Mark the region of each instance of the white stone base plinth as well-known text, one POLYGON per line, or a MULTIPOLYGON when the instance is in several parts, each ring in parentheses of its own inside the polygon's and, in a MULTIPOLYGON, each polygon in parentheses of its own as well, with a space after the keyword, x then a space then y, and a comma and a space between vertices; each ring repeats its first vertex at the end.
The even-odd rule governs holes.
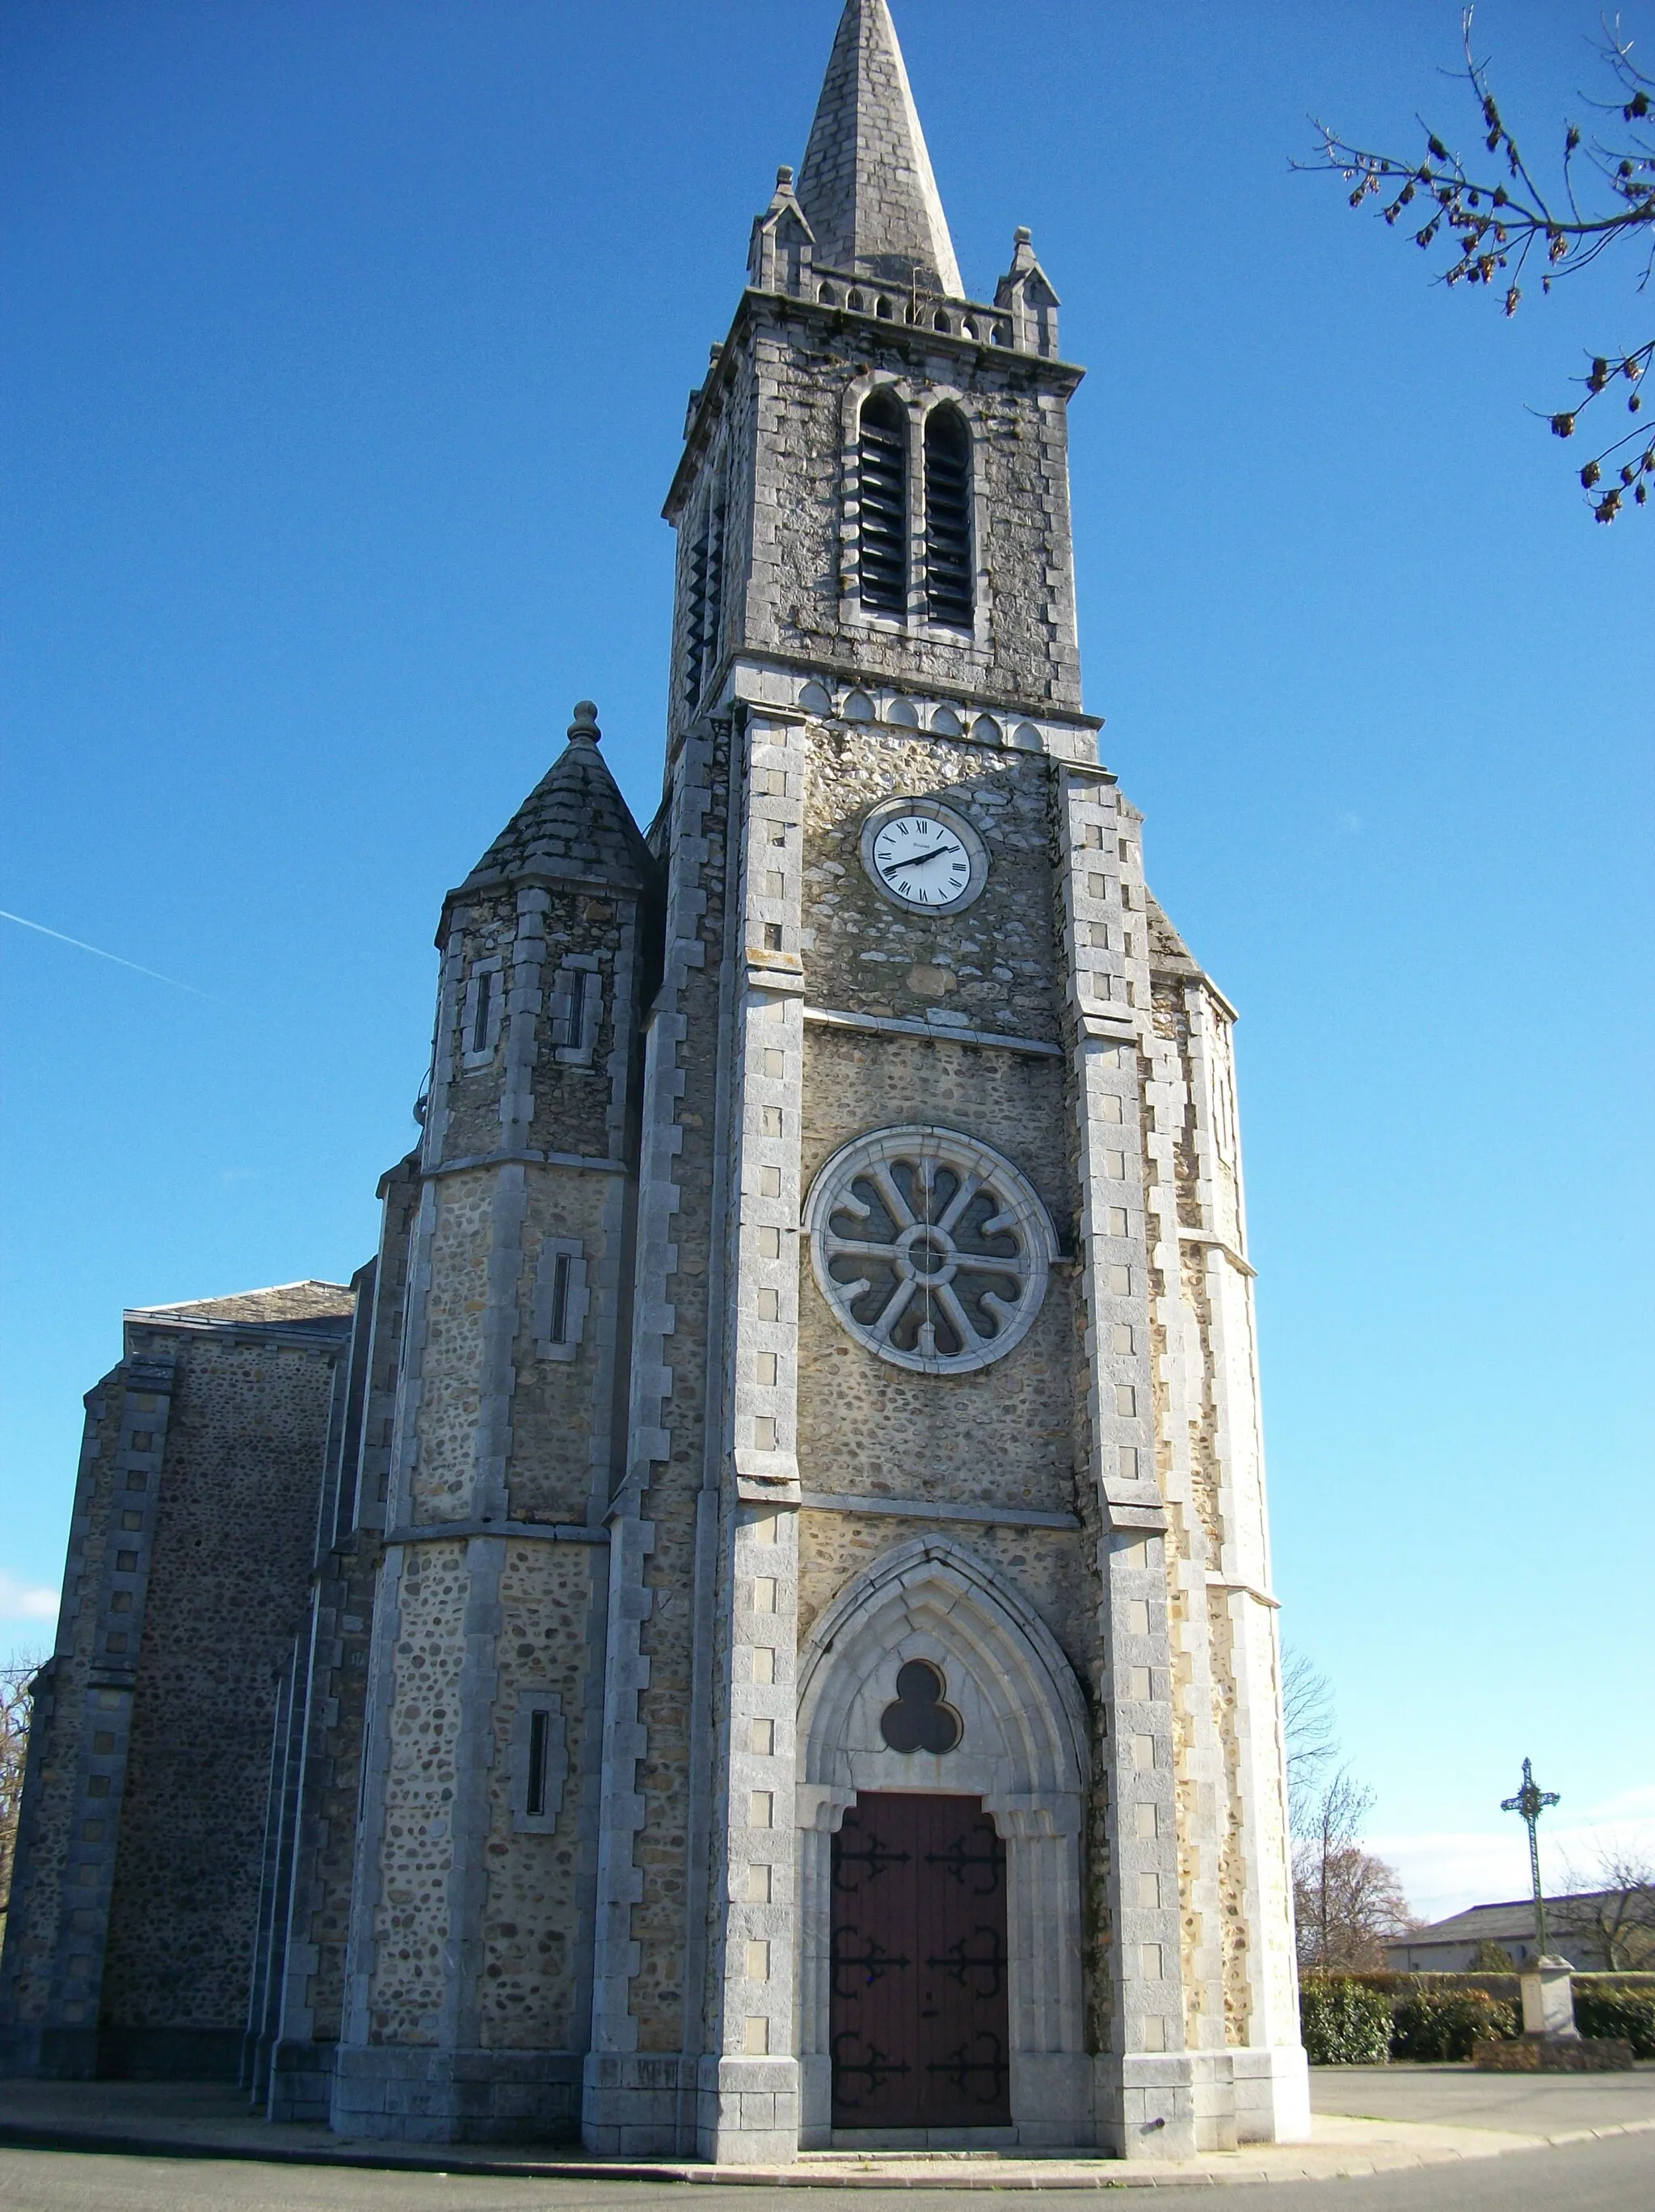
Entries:
POLYGON ((1104 2055, 1093 2061, 1097 2145, 1132 2160, 1165 2160, 1232 2149, 1242 2142, 1304 2142, 1311 2136, 1307 2064, 1301 2047, 1104 2055))

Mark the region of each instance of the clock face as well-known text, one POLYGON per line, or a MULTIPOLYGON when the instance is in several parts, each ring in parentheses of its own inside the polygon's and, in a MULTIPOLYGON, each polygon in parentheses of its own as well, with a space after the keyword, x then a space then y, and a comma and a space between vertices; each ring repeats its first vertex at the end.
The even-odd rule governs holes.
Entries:
POLYGON ((947 913, 964 906, 980 892, 987 874, 987 854, 981 838, 965 820, 936 801, 916 799, 889 801, 869 816, 862 835, 862 861, 875 882, 891 900, 915 912, 947 913))

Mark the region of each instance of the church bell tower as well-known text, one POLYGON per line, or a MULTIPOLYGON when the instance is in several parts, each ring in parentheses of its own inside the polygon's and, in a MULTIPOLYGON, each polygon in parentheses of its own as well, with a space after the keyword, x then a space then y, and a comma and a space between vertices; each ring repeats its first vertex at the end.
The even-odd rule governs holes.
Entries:
POLYGON ((626 1465, 611 1505, 592 2027, 582 2125, 593 2149, 770 2160, 837 2143, 1092 2144, 1142 2158, 1307 2131, 1297 2022, 1279 1691, 1227 1006, 1146 890, 1139 817, 1104 766, 1080 697, 1065 419, 1082 374, 1061 353, 1057 297, 1023 229, 990 300, 965 292, 885 0, 847 0, 801 168, 783 168, 751 236, 747 288, 691 404, 666 514, 678 534, 665 798, 657 828, 666 896, 662 983, 647 1015, 626 1465))

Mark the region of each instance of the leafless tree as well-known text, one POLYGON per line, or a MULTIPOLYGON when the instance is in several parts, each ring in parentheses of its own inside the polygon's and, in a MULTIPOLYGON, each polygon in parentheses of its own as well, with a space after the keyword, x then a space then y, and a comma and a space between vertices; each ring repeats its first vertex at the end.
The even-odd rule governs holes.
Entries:
POLYGON ((1655 1867, 1646 1855, 1612 1842, 1601 1847, 1589 1873, 1566 1867, 1567 1896, 1550 1910, 1561 1941, 1573 1935, 1591 1942, 1612 1972, 1655 1971, 1655 1867))
POLYGON ((1306 1654, 1295 1649, 1283 1649, 1282 1687, 1284 1739, 1289 1793, 1289 1816, 1291 1831, 1296 1836, 1313 1811, 1318 1783, 1338 1752, 1330 1684, 1306 1654))
MULTIPOLYGON (((1655 258, 1655 131, 1650 125, 1655 81, 1635 67, 1618 21, 1604 21, 1597 51, 1608 74, 1610 99, 1584 100, 1600 119, 1589 136, 1573 121, 1566 123, 1555 185, 1542 186, 1505 121, 1489 82, 1488 65, 1473 53, 1471 9, 1463 15, 1463 69, 1457 72, 1479 110, 1482 152, 1472 167, 1421 118, 1425 149, 1410 159, 1358 147, 1317 121, 1321 142, 1313 161, 1295 167, 1337 173, 1348 185, 1353 209, 1372 200, 1387 224, 1409 229, 1417 247, 1445 256, 1439 282, 1498 289, 1507 317, 1518 311, 1524 270, 1535 261, 1543 292, 1628 242, 1642 261, 1634 289, 1645 292, 1655 258)), ((1596 520, 1611 523, 1628 494, 1641 507, 1655 479, 1655 439, 1636 424, 1603 445, 1579 471, 1596 520)), ((1634 417, 1641 410, 1640 380, 1655 355, 1653 337, 1622 351, 1611 349, 1591 359, 1579 398, 1547 416, 1555 435, 1570 439, 1589 408, 1615 391, 1634 417)))
POLYGON ((3 1928, 16 1840, 31 1707, 27 1685, 40 1662, 39 1657, 15 1658, 0 1668, 0 1933, 3 1928))
POLYGON ((1384 1966, 1384 1944, 1416 1926, 1394 1869, 1362 1848, 1362 1829, 1372 1802, 1372 1792, 1342 1766, 1315 1795, 1299 1831, 1293 1851, 1294 1899, 1300 1969, 1326 1972, 1374 1970, 1384 1966))

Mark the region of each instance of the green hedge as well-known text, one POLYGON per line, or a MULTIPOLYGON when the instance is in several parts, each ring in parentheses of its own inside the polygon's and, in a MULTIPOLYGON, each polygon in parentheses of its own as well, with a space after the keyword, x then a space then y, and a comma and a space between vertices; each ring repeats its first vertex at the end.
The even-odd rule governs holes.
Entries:
POLYGON ((1349 1980, 1317 1978, 1303 1984, 1300 1994, 1302 2039, 1310 2063, 1317 2065, 1362 2065, 1386 2063, 1389 2053, 1392 2008, 1388 1996, 1349 1980))
MULTIPOLYGON (((1299 1986, 1303 2041, 1312 2065, 1379 2064, 1390 2058, 1417 2062, 1465 2060, 1478 2038, 1506 2039, 1521 2032, 1520 2006, 1505 1993, 1516 1990, 1516 1976, 1458 1976, 1355 1972, 1341 1976, 1307 1975, 1299 1986)), ((1655 1976, 1598 1977, 1573 1978, 1574 2018, 1583 2037, 1627 2039, 1638 2058, 1655 2058, 1655 1976)))
POLYGON ((1427 1990, 1402 1998, 1395 2005, 1390 2041, 1391 2057, 1413 2061, 1454 2061, 1469 2058, 1476 2039, 1510 2039, 1520 2032, 1519 2008, 1496 1999, 1473 1987, 1456 1992, 1427 1990))
POLYGON ((1655 2058, 1655 1995, 1602 1991, 1582 1991, 1577 1982, 1574 2000, 1575 2021, 1582 2035, 1590 2038, 1622 2038, 1630 2043, 1635 2057, 1655 2058))

